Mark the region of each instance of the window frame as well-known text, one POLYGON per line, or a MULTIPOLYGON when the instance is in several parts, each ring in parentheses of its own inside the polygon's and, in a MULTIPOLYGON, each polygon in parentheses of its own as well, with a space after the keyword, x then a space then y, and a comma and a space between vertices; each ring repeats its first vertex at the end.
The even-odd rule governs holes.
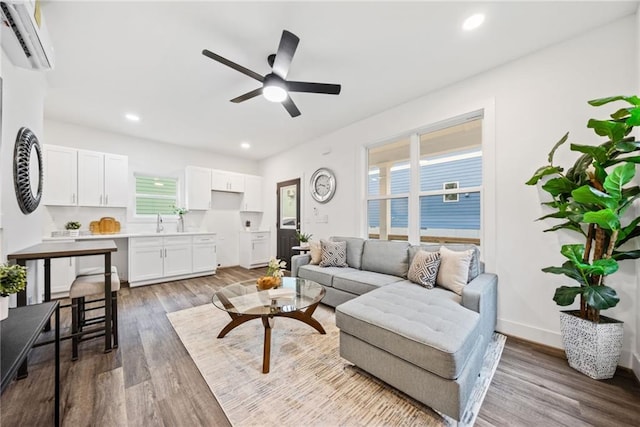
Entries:
MULTIPOLYGON (((155 218, 158 213, 138 213, 137 206, 137 201, 139 196, 162 199, 174 199, 174 206, 180 206, 181 202, 181 194, 180 190, 181 182, 180 177, 172 175, 161 175, 150 173, 138 172, 134 172, 133 193, 133 218, 145 220, 155 218), (169 196, 163 196, 150 194, 140 193, 137 192, 137 182, 138 178, 146 178, 167 180, 167 179, 175 181, 175 197, 169 196)), ((160 213, 161 217, 170 219, 174 218, 178 218, 178 215, 174 213, 160 213)))

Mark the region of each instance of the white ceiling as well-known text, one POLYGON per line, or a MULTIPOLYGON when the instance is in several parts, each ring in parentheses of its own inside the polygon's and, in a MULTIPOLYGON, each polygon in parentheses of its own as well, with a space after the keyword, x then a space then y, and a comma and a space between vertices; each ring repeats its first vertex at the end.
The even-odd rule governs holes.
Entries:
POLYGON ((46 2, 43 9, 56 52, 56 68, 47 75, 50 88, 45 103, 45 117, 148 139, 189 146, 252 159, 264 158, 440 88, 637 11, 637 2, 372 2, 198 2, 176 1, 116 2, 64 2, 46 2), (301 39, 287 79, 343 84, 340 96, 296 93, 291 96, 303 114, 292 119, 282 106, 258 97, 238 105, 228 100, 260 86, 258 82, 200 54, 206 48, 263 75, 270 71, 265 58, 276 51, 283 28, 293 32, 301 39), (486 13, 485 25, 472 32, 461 31, 462 20, 476 12, 486 13), (133 111, 143 118, 139 123, 127 122, 123 115, 133 111), (243 140, 253 146, 247 152, 239 147, 243 140))

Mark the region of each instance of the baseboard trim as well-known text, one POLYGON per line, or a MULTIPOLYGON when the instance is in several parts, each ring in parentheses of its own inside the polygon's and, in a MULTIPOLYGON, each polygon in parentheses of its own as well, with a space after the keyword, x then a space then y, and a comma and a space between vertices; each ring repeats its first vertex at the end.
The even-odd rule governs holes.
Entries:
MULTIPOLYGON (((498 319, 496 327, 497 331, 506 335, 527 341, 536 344, 538 344, 563 351, 563 346, 561 336, 559 332, 534 327, 524 324, 503 319, 498 319)), ((635 375, 640 378, 640 362, 637 355, 634 355, 630 349, 623 348, 618 366, 629 369, 634 371, 635 375), (637 368, 633 367, 636 364, 637 368)))

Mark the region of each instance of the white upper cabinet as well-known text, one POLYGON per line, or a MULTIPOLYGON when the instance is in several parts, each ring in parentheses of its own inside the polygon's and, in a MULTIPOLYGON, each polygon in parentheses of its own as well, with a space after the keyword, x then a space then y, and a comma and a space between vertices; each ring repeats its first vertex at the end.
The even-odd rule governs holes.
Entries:
POLYGON ((64 206, 77 205, 77 195, 78 187, 77 182, 78 174, 77 150, 71 148, 49 145, 43 145, 44 176, 43 195, 43 204, 50 205, 64 206))
POLYGON ((44 145, 44 204, 48 205, 71 206, 110 207, 127 207, 128 199, 128 157, 126 156, 48 145, 44 145))
POLYGON ((78 150, 78 204, 82 206, 105 207, 127 207, 128 173, 128 158, 124 156, 84 150, 78 150))
POLYGON ((185 182, 186 194, 185 207, 189 210, 208 210, 211 206, 211 170, 206 168, 187 166, 185 172, 185 182))
POLYGON ((103 206, 104 172, 104 157, 103 153, 91 151, 79 150, 78 153, 78 204, 81 206, 103 206))
POLYGON ((262 212, 262 178, 258 176, 245 175, 245 181, 244 192, 241 211, 256 212, 262 212))
POLYGON ((242 174, 219 170, 211 170, 211 190, 216 191, 236 192, 241 193, 245 191, 245 184, 244 175, 242 174))
POLYGON ((104 158, 104 206, 119 207, 127 207, 128 201, 128 187, 129 181, 128 158, 127 156, 105 153, 104 158))

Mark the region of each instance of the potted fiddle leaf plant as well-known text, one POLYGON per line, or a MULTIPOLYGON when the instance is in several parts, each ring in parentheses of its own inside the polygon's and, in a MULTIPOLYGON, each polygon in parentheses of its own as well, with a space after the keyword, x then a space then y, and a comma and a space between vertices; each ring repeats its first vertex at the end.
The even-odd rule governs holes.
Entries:
POLYGON ((16 264, 11 265, 3 264, 0 267, 0 320, 4 320, 8 317, 9 301, 10 295, 22 291, 26 286, 26 268, 16 264))
POLYGON ((314 235, 306 233, 302 233, 298 228, 296 231, 296 239, 300 242, 300 246, 303 247, 309 247, 309 242, 311 238, 314 235))
POLYGON ((640 187, 633 182, 637 165, 640 161, 640 144, 631 133, 634 127, 640 125, 640 99, 636 96, 615 96, 589 101, 590 105, 597 107, 615 102, 624 102, 623 106, 618 108, 605 120, 590 119, 586 125, 605 141, 597 145, 570 144, 570 150, 581 155, 568 169, 554 163, 554 155, 557 149, 568 140, 568 133, 554 146, 548 156, 548 165, 541 166, 526 184, 537 185, 542 181, 541 189, 550 196, 550 200, 541 203, 552 211, 537 220, 556 219, 561 223, 543 231, 548 232, 567 230, 576 234, 581 241, 563 245, 560 252, 566 260, 562 265, 543 268, 544 272, 563 275, 574 281, 574 285, 562 285, 556 289, 553 299, 559 306, 570 306, 579 296, 579 309, 561 312, 561 335, 570 366, 596 379, 613 378, 622 348, 623 323, 617 320, 601 315, 601 311, 615 307, 619 301, 619 295, 608 284, 608 279, 619 270, 619 261, 640 258, 640 250, 630 250, 630 243, 640 235, 640 217, 634 214, 632 204, 640 195, 640 187))

